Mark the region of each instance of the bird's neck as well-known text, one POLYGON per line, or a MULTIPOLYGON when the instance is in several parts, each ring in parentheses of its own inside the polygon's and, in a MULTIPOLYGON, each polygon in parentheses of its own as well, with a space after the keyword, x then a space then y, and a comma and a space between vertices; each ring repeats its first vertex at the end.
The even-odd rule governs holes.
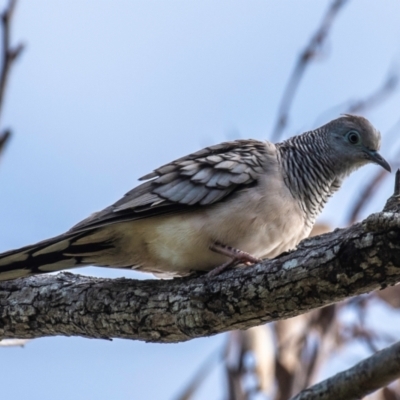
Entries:
POLYGON ((315 130, 291 138, 286 141, 277 144, 278 151, 286 185, 295 199, 299 201, 299 205, 303 212, 306 224, 311 227, 314 223, 316 218, 323 208, 329 198, 341 185, 342 177, 336 172, 337 168, 331 154, 324 132, 315 130))

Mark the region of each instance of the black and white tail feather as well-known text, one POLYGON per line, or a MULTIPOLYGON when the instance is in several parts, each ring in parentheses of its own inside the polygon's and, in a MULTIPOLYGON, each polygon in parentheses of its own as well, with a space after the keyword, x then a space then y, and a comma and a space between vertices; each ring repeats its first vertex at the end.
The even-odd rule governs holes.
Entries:
POLYGON ((83 244, 75 244, 79 240, 93 232, 86 232, 65 234, 48 239, 33 245, 10 251, 0 254, 0 280, 9 280, 38 274, 51 272, 83 266, 90 265, 90 262, 85 262, 85 257, 90 254, 97 253, 112 248, 113 244, 108 241, 87 243, 83 244))

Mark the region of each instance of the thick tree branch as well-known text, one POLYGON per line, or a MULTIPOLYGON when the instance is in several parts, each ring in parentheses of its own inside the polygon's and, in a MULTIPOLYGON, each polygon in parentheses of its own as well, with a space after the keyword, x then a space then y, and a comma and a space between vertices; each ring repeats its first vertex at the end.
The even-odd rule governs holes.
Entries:
POLYGON ((193 338, 207 336, 235 329, 244 329, 274 320, 291 317, 350 297, 386 287, 400 281, 400 195, 390 197, 384 212, 372 215, 357 225, 303 241, 296 251, 262 263, 256 266, 233 270, 211 279, 206 277, 178 279, 166 281, 159 280, 101 279, 65 273, 49 276, 39 276, 0 283, 0 338, 30 338, 59 335, 98 338, 125 338, 164 343, 185 341, 193 338))
POLYGON ((389 384, 396 379, 400 377, 400 341, 388 347, 355 365, 355 366, 309 388, 302 391, 291 400, 338 400, 336 399, 347 400, 360 399, 377 390, 389 384))

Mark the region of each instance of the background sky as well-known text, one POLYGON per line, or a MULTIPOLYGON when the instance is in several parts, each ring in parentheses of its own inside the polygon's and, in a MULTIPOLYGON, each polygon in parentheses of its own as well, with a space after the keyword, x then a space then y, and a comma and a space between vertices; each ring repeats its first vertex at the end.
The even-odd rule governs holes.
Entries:
MULTIPOLYGON (((16 248, 59 234, 90 214, 112 203, 137 184, 137 178, 162 164, 205 146, 235 138, 269 139, 274 125, 280 98, 297 56, 317 26, 329 2, 318 0, 297 1, 215 0, 114 1, 96 0, 19 0, 13 27, 13 42, 24 41, 26 49, 13 70, 6 95, 3 124, 12 128, 14 135, 0 162, 0 251, 16 248)), ((182 344, 161 345, 122 340, 106 341, 75 338, 43 338, 28 343, 25 348, 1 348, 0 379, 3 399, 122 399, 172 399, 209 355, 221 348, 227 336, 219 335, 182 344)), ((400 2, 393 0, 372 1, 352 0, 344 9, 335 24, 323 56, 308 69, 296 96, 286 136, 315 127, 339 115, 343 102, 368 95, 381 85, 390 70, 400 67, 400 2)), ((351 201, 357 197, 356 187, 368 181, 378 167, 371 165, 356 173, 329 203, 320 219, 334 226, 343 226, 351 201)), ((384 134, 400 119, 400 93, 366 115, 384 134)), ((196 399, 221 399, 223 394, 223 372, 218 368, 199 393, 196 399)), ((123 276, 142 279, 151 277, 132 272, 87 267, 78 273, 109 277, 123 276)), ((392 180, 383 187, 364 214, 379 211, 392 190, 392 180)), ((382 153, 389 158, 395 154, 394 140, 400 133, 394 130, 384 142, 382 153)), ((346 354, 351 364, 357 360, 346 354)))

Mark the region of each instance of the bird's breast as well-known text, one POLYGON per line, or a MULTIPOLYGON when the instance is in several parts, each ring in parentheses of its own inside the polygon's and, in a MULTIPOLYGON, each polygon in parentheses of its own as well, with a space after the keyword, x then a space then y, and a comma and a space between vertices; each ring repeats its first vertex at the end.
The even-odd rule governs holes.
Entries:
POLYGON ((124 238, 125 243, 121 245, 126 259, 137 265, 140 270, 165 275, 185 275, 195 270, 210 270, 227 261, 226 257, 211 251, 208 247, 215 241, 243 250, 255 256, 272 258, 284 251, 294 248, 300 240, 308 235, 301 212, 290 193, 285 190, 256 191, 250 189, 225 202, 194 211, 155 217, 126 223, 123 234, 119 236, 124 238))

